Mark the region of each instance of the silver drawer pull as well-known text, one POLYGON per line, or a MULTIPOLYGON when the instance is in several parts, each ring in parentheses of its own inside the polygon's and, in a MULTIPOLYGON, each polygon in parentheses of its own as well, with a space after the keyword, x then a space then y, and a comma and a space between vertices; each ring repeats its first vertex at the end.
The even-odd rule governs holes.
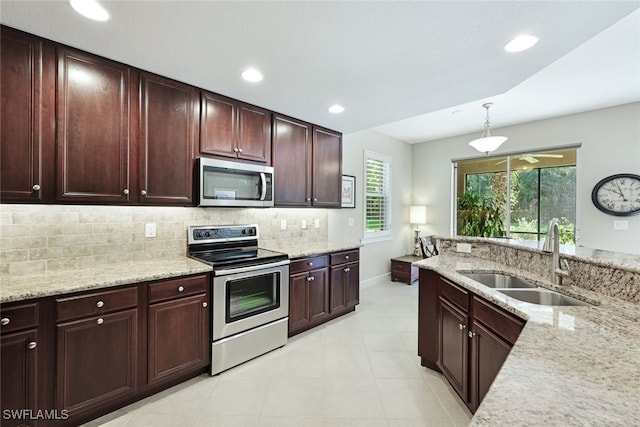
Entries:
POLYGON ((185 288, 182 286, 180 286, 177 288, 178 292, 183 292, 185 288))
POLYGON ((209 305, 208 304, 207 302, 203 302, 202 305, 203 308, 205 308, 209 305))
POLYGON ((347 254, 345 257, 346 260, 350 259, 350 258, 347 254))
POLYGON ((9 324, 10 323, 10 319, 7 317, 0 319, 0 324, 3 326, 5 326, 9 324))
POLYGON ((37 347, 37 343, 35 342, 30 342, 27 347, 28 347, 29 350, 32 350, 36 348, 37 347))
POLYGON ((462 324, 459 324, 459 329, 461 330, 465 329, 466 325, 462 324))
POLYGON ((476 334, 475 332, 469 331, 468 334, 469 338, 473 338, 476 334))
POLYGON ((96 304, 96 305, 98 308, 102 308, 104 306, 104 302, 102 301, 98 301, 96 304))
POLYGON ((141 190, 141 194, 142 196, 146 196, 147 194, 146 190, 141 190))
POLYGON ((33 188, 32 186, 33 191, 39 191, 41 188, 41 186, 37 184, 35 184, 34 186, 33 184, 33 188))
POLYGON ((313 266, 313 262, 309 262, 308 264, 309 266, 313 266))
POLYGON ((102 325, 104 323, 104 319, 102 318, 98 318, 96 323, 99 325, 102 325))
POLYGON ((124 189, 123 192, 124 195, 129 195, 129 191, 128 189, 124 189))

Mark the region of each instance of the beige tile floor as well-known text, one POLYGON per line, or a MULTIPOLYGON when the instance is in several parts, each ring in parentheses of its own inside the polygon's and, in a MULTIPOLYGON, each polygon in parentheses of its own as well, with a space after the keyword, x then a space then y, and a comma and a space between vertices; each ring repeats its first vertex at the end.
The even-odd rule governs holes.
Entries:
POLYGON ((326 426, 398 427, 403 426, 468 426, 471 414, 441 375, 420 366, 417 354, 417 282, 411 286, 401 283, 387 282, 361 289, 361 302, 354 312, 290 339, 286 346, 213 377, 203 375, 91 422, 87 426, 279 426, 319 427, 326 426))

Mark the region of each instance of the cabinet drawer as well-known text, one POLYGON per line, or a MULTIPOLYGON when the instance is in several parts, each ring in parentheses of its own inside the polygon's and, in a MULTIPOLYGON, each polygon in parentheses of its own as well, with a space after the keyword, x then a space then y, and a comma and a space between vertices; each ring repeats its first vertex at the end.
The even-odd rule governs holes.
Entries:
POLYGON ((149 302, 152 303, 158 301, 170 299, 207 292, 209 285, 206 274, 198 276, 176 279, 162 281, 149 284, 148 290, 149 294, 149 302))
POLYGON ((137 286, 131 286, 126 288, 108 291, 98 292, 78 296, 56 299, 57 321, 61 321, 93 315, 96 315, 130 307, 137 306, 137 286))
POLYGON ((359 250, 355 250, 351 251, 348 251, 330 254, 330 259, 331 265, 341 264, 355 261, 359 260, 359 250))
POLYGON ((311 257, 292 261, 290 265, 290 273, 295 273, 299 272, 312 270, 324 267, 326 267, 328 263, 328 255, 321 255, 323 256, 311 257))
POLYGON ((440 278, 440 295, 456 305, 466 312, 469 310, 469 291, 464 289, 441 277, 440 278))
POLYGON ((28 304, 24 304, 12 306, 2 306, 0 313, 1 322, 0 323, 0 331, 3 333, 36 326, 38 325, 38 303, 30 303, 28 304))
POLYGON ((412 267, 410 263, 394 261, 392 261, 392 265, 391 268, 393 272, 403 273, 407 273, 407 274, 411 272, 412 267))
POLYGON ((506 312, 490 303, 476 297, 473 297, 473 314, 474 318, 485 325, 508 342, 514 344, 524 325, 525 321, 506 312))

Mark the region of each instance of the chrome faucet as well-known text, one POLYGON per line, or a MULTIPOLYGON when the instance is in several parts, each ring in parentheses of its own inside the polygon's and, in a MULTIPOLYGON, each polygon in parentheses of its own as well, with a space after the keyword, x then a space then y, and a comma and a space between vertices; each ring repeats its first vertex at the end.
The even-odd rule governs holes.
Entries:
POLYGON ((564 271, 560 263, 559 246, 559 227, 557 221, 551 220, 548 224, 546 238, 542 250, 545 252, 552 252, 552 262, 550 271, 551 275, 551 281, 557 285, 562 285, 562 277, 566 277, 569 276, 570 272, 569 266, 567 260, 562 260, 565 267, 564 271), (553 241, 553 247, 552 244, 552 239, 553 241))

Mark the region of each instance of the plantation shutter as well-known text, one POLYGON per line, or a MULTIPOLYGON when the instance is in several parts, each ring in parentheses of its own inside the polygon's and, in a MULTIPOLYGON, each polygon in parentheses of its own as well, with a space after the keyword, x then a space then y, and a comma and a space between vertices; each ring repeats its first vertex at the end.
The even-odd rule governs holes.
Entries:
POLYGON ((391 158, 387 156, 376 153, 365 151, 365 237, 375 235, 381 235, 390 234, 390 174, 391 158))

